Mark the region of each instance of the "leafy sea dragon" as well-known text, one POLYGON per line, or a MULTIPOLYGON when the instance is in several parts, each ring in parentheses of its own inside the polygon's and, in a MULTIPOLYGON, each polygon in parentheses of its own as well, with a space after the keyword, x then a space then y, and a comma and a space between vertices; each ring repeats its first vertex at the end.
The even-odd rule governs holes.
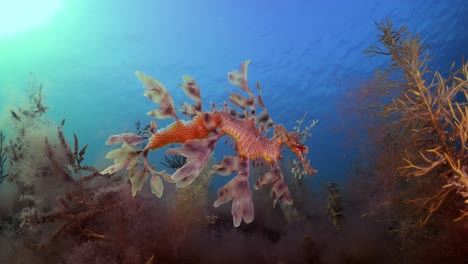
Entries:
POLYGON ((179 85, 188 97, 194 101, 194 106, 184 102, 179 112, 192 118, 188 121, 180 120, 175 112, 173 99, 163 84, 139 71, 135 73, 146 89, 144 95, 160 107, 147 114, 158 119, 172 117, 176 121, 164 129, 157 130, 156 122, 151 121, 149 130, 152 134, 143 150, 137 150, 134 146, 147 139, 134 133, 127 133, 110 136, 106 144, 123 143, 122 147, 111 151, 105 157, 114 160, 114 164, 101 172, 103 174, 110 174, 125 168, 129 170, 133 197, 140 190, 151 173, 150 186, 153 193, 161 198, 163 191, 162 178, 170 182, 176 182, 177 187, 185 187, 194 181, 199 175, 208 161, 220 137, 227 135, 235 142, 235 156, 227 156, 213 166, 212 172, 227 176, 237 171, 237 175, 218 190, 218 198, 214 203, 215 208, 232 200, 232 213, 234 226, 238 227, 243 219, 248 224, 254 219, 254 210, 249 182, 250 164, 267 166, 272 169, 258 178, 254 187, 258 189, 265 185, 271 185, 271 194, 275 205, 278 200, 290 205, 293 201, 278 162, 282 157, 283 146, 289 148, 298 158, 297 164, 302 173, 312 175, 316 173, 305 156, 309 149, 298 140, 302 135, 297 132, 288 132, 283 125, 273 123, 263 103, 260 86, 257 81, 258 96, 254 96, 247 81, 248 60, 241 63, 241 69, 228 72, 228 81, 248 94, 247 98, 238 93, 232 92, 229 98, 231 104, 242 109, 241 113, 224 103, 224 107, 217 107, 211 102, 212 111, 203 111, 199 86, 193 78, 184 74, 182 78, 184 83, 179 85), (186 164, 171 175, 163 171, 156 171, 149 163, 147 158, 148 152, 174 143, 184 144, 180 147, 167 149, 167 155, 184 155, 187 159, 186 164), (258 116, 255 111, 256 105, 264 109, 258 116), (268 130, 273 126, 273 136, 268 139, 268 130))

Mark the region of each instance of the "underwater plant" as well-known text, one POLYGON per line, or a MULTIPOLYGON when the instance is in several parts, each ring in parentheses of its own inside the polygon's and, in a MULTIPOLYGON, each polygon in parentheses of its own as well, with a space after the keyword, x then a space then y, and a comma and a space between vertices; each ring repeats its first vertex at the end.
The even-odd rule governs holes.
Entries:
POLYGON ((329 191, 327 206, 326 205, 326 210, 329 215, 330 219, 338 232, 341 229, 342 225, 343 217, 342 196, 340 195, 339 190, 337 184, 333 182, 333 183, 329 184, 328 187, 328 193, 329 191))
MULTIPOLYGON (((300 120, 296 120, 297 124, 298 125, 293 128, 294 129, 298 136, 298 141, 302 144, 304 145, 307 138, 312 136, 310 130, 318 123, 318 119, 313 120, 310 124, 303 129, 301 129, 307 115, 306 111, 303 116, 300 120)), ((294 177, 300 180, 301 178, 306 176, 309 172, 301 167, 301 161, 296 159, 292 159, 291 172, 293 173, 294 177)))
POLYGON ((185 241, 190 233, 209 226, 215 223, 217 219, 217 215, 213 214, 210 215, 207 209, 207 204, 209 192, 208 191, 213 175, 210 171, 211 166, 214 160, 210 158, 205 167, 201 172, 199 177, 195 179, 189 188, 177 188, 172 195, 173 207, 170 213, 171 220, 168 225, 168 229, 172 235, 174 240, 185 241))
MULTIPOLYGON (((188 159, 184 156, 180 155, 170 155, 172 156, 165 155, 164 158, 164 162, 160 162, 160 164, 165 166, 166 167, 171 169, 176 170, 182 167, 186 164, 187 160, 188 159)), ((174 148, 176 146, 173 144, 171 144, 170 148, 174 148)))
POLYGON ((149 131, 150 127, 149 123, 148 125, 146 125, 143 129, 141 126, 141 121, 139 120, 137 120, 134 125, 135 125, 135 133, 140 136, 142 136, 151 135, 149 131))
POLYGON ((5 163, 7 158, 6 151, 6 146, 4 146, 5 140, 6 138, 3 132, 3 131, 0 130, 0 184, 2 184, 2 183, 8 175, 7 169, 5 163))
POLYGON ((212 171, 222 175, 229 175, 236 171, 237 175, 218 191, 218 199, 214 202, 215 207, 233 200, 231 210, 234 226, 239 226, 242 220, 249 224, 253 219, 254 213, 251 190, 249 186, 250 162, 256 165, 266 165, 272 169, 261 176, 255 184, 255 188, 259 189, 264 185, 272 185, 271 194, 275 204, 279 200, 287 204, 292 204, 292 198, 278 163, 284 146, 290 149, 298 158, 302 169, 305 173, 297 171, 298 175, 312 175, 316 173, 305 156, 309 149, 299 141, 306 135, 296 131, 291 133, 280 124, 274 124, 269 115, 263 102, 260 86, 257 82, 258 95, 255 97, 247 81, 247 71, 250 61, 243 61, 240 70, 235 70, 228 73, 228 81, 246 93, 248 98, 234 92, 228 97, 231 104, 240 108, 242 112, 236 111, 224 103, 224 107, 218 108, 212 103, 212 112, 202 111, 200 90, 195 80, 187 75, 182 76, 184 83, 180 85, 188 97, 196 102, 194 106, 184 102, 179 112, 191 118, 189 122, 180 120, 176 114, 172 97, 162 83, 138 71, 135 73, 146 89, 144 95, 159 105, 159 109, 148 112, 150 116, 160 119, 172 117, 176 121, 166 128, 156 131, 157 125, 152 121, 150 126, 151 138, 144 149, 138 150, 133 147, 146 139, 134 133, 127 133, 110 136, 106 144, 124 143, 121 148, 109 152, 106 157, 115 160, 113 164, 100 173, 110 174, 125 168, 129 170, 133 196, 139 191, 147 180, 147 174, 151 173, 150 185, 153 193, 161 198, 163 191, 162 177, 169 182, 176 182, 178 187, 185 187, 195 180, 208 162, 219 138, 228 134, 236 143, 236 156, 227 156, 213 167, 212 171), (149 151, 158 149, 171 143, 181 143, 182 147, 168 149, 166 153, 170 155, 181 155, 187 157, 187 163, 171 175, 163 171, 157 171, 148 163, 147 156, 149 151), (273 137, 267 138, 269 127, 273 127, 273 137), (256 114, 255 105, 264 109, 260 114, 256 114), (143 166, 139 165, 139 158, 143 159, 143 166))
POLYGON ((432 214, 437 211, 448 201, 458 209, 459 215, 453 221, 465 220, 468 215, 468 63, 463 63, 457 71, 453 63, 448 77, 444 77, 438 72, 428 68, 429 53, 425 48, 418 35, 409 34, 406 27, 395 28, 391 22, 388 20, 377 25, 380 32, 379 39, 380 45, 370 47, 366 52, 372 56, 387 56, 392 59, 387 68, 377 70, 374 80, 375 84, 379 89, 380 94, 391 99, 379 109, 381 117, 387 119, 387 132, 389 136, 394 137, 393 142, 402 146, 401 157, 405 164, 399 168, 399 175, 416 179, 412 188, 414 195, 418 190, 428 196, 408 199, 409 202, 417 204, 421 208, 418 212, 421 224, 426 224, 432 214))
POLYGON ((46 235, 41 231, 35 230, 41 234, 41 241, 35 246, 43 246, 61 236, 68 235, 76 230, 80 230, 83 234, 92 235, 84 226, 85 222, 99 213, 105 212, 108 207, 98 207, 87 198, 89 194, 85 183, 93 181, 97 176, 109 178, 100 174, 93 166, 82 165, 88 144, 80 149, 78 137, 74 133, 74 146, 72 150, 63 133, 63 127, 66 123, 64 118, 56 129, 56 138, 51 132, 50 127, 54 123, 43 116, 48 108, 42 104, 42 84, 39 89, 31 89, 32 95, 28 96, 33 103, 30 108, 23 110, 20 107, 18 111, 11 110, 12 120, 18 136, 10 140, 8 151, 10 158, 10 175, 9 180, 15 183, 20 194, 20 199, 25 205, 18 204, 16 209, 22 212, 18 218, 22 226, 32 227, 44 224, 60 223, 55 230, 46 235), (35 150, 31 151, 27 146, 34 146, 35 150), (52 201, 58 201, 57 205, 52 201))
MULTIPOLYGON (((29 82, 28 103, 24 106, 10 110, 12 126, 11 131, 11 137, 7 146, 2 145, 6 137, 1 135, 2 162, 0 164, 3 169, 8 156, 9 167, 7 180, 10 184, 12 205, 11 215, 1 220, 0 236, 2 240, 9 236, 16 237, 7 248, 1 251, 1 259, 7 255, 11 257, 12 249, 24 250, 48 247, 51 251, 58 250, 64 238, 76 234, 93 237, 94 233, 86 228, 89 221, 110 208, 110 201, 103 203, 89 198, 96 196, 98 178, 110 178, 100 174, 96 168, 82 164, 88 146, 80 147, 78 137, 74 133, 74 144, 71 148, 63 133, 64 119, 57 127, 54 121, 47 118, 46 113, 49 108, 44 103, 42 94, 43 86, 33 79, 29 82)), ((10 259, 6 263, 15 262, 10 259)), ((19 259, 23 256, 14 256, 19 259)))

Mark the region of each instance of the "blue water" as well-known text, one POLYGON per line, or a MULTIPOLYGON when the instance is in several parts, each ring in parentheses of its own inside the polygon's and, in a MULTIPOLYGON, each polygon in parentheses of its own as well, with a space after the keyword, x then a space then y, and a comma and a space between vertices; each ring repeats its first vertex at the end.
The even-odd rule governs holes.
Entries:
POLYGON ((362 52, 372 44, 376 44, 377 30, 374 23, 390 17, 396 25, 406 24, 411 32, 419 32, 431 50, 434 64, 443 69, 468 53, 467 6, 464 1, 327 1, 223 1, 208 0, 198 1, 102 1, 66 1, 58 11, 46 24, 0 40, 0 103, 2 110, 1 127, 8 126, 8 109, 22 95, 31 71, 45 84, 46 103, 53 107, 50 113, 56 120, 67 119, 66 133, 69 137, 75 131, 82 141, 90 144, 87 161, 100 166, 106 165, 103 156, 108 151, 103 144, 109 134, 133 129, 133 123, 140 118, 144 123, 152 120, 145 113, 154 108, 153 104, 141 95, 143 89, 134 74, 135 69, 146 72, 166 84, 178 104, 186 101, 186 97, 177 86, 183 73, 195 77, 201 87, 204 107, 208 109, 210 101, 220 103, 226 100, 233 87, 226 81, 226 73, 239 67, 241 60, 252 59, 248 77, 252 86, 257 79, 263 88, 265 102, 274 121, 291 129, 306 110, 310 119, 320 120, 308 142, 312 162, 319 171, 318 177, 325 177, 329 180, 340 180, 346 173, 346 167, 357 150, 343 144, 347 137, 345 127, 354 125, 342 119, 336 104, 343 93, 371 75, 374 68, 380 66, 379 60, 370 60, 362 52))
MULTIPOLYGON (((378 41, 376 23, 389 17, 397 27, 407 24, 409 32, 420 34, 431 55, 429 66, 445 75, 454 61, 459 67, 462 57, 468 57, 468 2, 464 0, 361 1, 329 0, 239 0, 235 1, 209 0, 190 1, 186 0, 137 0, 133 1, 113 0, 71 0, 62 2, 61 7, 44 23, 24 31, 0 37, 0 129, 13 138, 10 109, 16 109, 27 101, 27 90, 31 72, 44 86, 44 103, 51 107, 48 116, 58 124, 65 117, 64 133, 69 142, 73 142, 73 133, 77 134, 82 146, 89 143, 84 164, 103 169, 113 163, 104 156, 113 148, 105 145, 108 135, 134 131, 134 123, 139 119, 144 126, 152 120, 146 113, 157 107, 143 95, 144 89, 133 72, 139 70, 159 80, 167 86, 177 105, 189 100, 178 86, 184 74, 193 76, 200 85, 204 109, 211 109, 210 102, 220 104, 228 100, 230 92, 238 89, 227 82, 227 72, 240 68, 241 61, 250 59, 248 78, 252 89, 258 79, 262 87, 264 101, 274 122, 284 124, 290 131, 307 111, 307 121, 319 120, 307 142, 312 166, 319 171, 310 181, 312 187, 321 188, 329 182, 345 183, 352 164, 367 149, 359 138, 367 137, 359 122, 345 112, 344 98, 373 76, 374 69, 385 65, 383 58, 370 58, 362 52, 378 41)), ((220 140, 214 152, 218 161, 225 155, 232 155, 234 150, 220 140)), ((164 155, 164 151, 151 153, 151 158, 156 165, 164 155)), ((174 120, 155 120, 161 128, 174 120)), ((353 212, 361 219, 361 212, 353 212)), ((229 211, 230 205, 224 205, 229 211)))
MULTIPOLYGON (((464 1, 346 1, 250 1, 244 0, 232 2, 228 1, 105 1, 68 1, 43 25, 15 35, 0 39, 0 84, 1 128, 8 127, 9 110, 23 95, 31 71, 45 84, 46 104, 53 106, 50 113, 56 120, 67 119, 65 133, 70 137, 75 131, 82 141, 90 144, 86 162, 99 166, 108 165, 102 158, 108 150, 103 144, 108 135, 133 129, 133 123, 139 119, 146 123, 152 119, 144 114, 155 106, 142 95, 143 89, 134 74, 135 70, 145 71, 167 85, 177 104, 186 101, 186 97, 177 86, 183 73, 193 76, 201 86, 203 105, 208 109, 210 101, 217 103, 226 101, 232 88, 226 79, 226 73, 239 67, 241 60, 251 59, 249 79, 252 86, 257 79, 262 84, 265 102, 274 121, 291 129, 306 110, 309 120, 316 119, 320 120, 308 142, 312 164, 321 172, 315 177, 324 177, 328 180, 339 180, 346 175, 347 166, 357 151, 352 144, 343 144, 347 139, 346 128, 354 123, 342 119, 337 103, 344 93, 371 76, 374 68, 381 65, 378 59, 371 60, 363 54, 364 50, 376 42, 377 30, 374 23, 390 17, 396 25, 406 24, 411 32, 419 32, 430 49, 434 65, 443 69, 468 53, 467 12, 468 8, 464 1)), ((167 123, 159 121, 161 127, 167 123)))

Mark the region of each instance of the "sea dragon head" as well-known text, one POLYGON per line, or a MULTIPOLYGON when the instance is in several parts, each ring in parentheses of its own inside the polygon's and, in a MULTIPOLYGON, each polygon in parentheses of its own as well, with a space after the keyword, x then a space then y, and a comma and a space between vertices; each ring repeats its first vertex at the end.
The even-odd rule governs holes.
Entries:
POLYGON ((292 170, 297 170, 299 169, 298 173, 303 175, 305 174, 314 175, 317 171, 310 166, 309 161, 306 157, 306 155, 308 152, 308 147, 302 144, 300 140, 297 132, 290 132, 285 129, 283 125, 279 124, 274 126, 274 137, 277 141, 278 145, 284 145, 294 153, 297 157, 299 161, 294 163, 295 168, 292 170), (298 168, 301 163, 302 169, 298 168))

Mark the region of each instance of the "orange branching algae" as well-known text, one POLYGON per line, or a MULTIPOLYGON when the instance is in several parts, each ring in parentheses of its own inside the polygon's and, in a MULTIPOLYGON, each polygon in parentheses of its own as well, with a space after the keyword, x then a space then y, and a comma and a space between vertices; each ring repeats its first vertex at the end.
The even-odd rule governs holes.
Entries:
POLYGON ((455 63, 451 67, 449 76, 445 77, 428 67, 428 54, 418 36, 409 34, 405 26, 395 30, 389 20, 378 25, 380 32, 380 45, 368 49, 367 53, 373 56, 378 55, 383 55, 391 57, 391 62, 387 68, 377 71, 375 81, 384 95, 391 98, 391 102, 383 106, 380 111, 383 117, 387 118, 389 133, 397 133, 401 140, 405 142, 402 155, 405 165, 400 168, 400 175, 418 177, 422 177, 427 180, 425 189, 433 188, 432 193, 427 197, 417 197, 408 201, 420 205, 419 215, 422 224, 426 223, 432 214, 437 211, 449 197, 459 210, 459 215, 454 221, 462 220, 468 216, 468 64, 464 63, 460 68, 455 70, 455 63))

